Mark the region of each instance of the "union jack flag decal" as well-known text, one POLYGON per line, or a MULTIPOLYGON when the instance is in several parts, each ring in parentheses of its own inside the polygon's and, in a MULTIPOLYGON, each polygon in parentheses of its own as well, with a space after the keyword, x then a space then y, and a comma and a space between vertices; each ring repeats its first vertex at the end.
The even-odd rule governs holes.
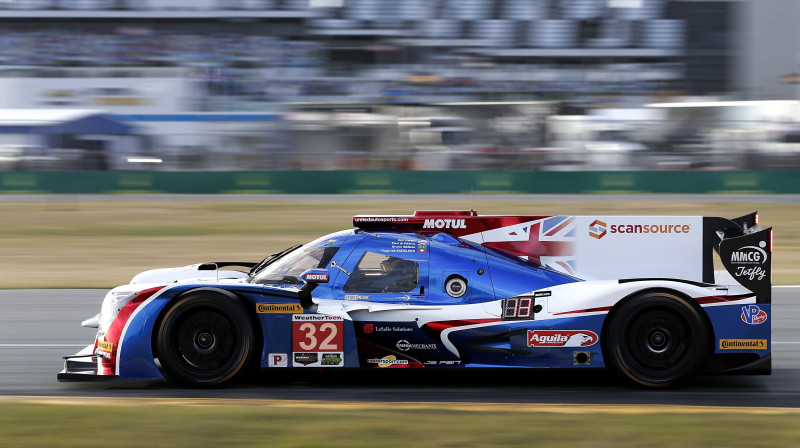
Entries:
POLYGON ((513 223, 492 229, 476 234, 465 236, 465 238, 481 243, 488 247, 494 248, 564 273, 575 275, 576 269, 576 255, 575 251, 576 233, 576 218, 572 216, 554 216, 540 218, 530 221, 513 223))

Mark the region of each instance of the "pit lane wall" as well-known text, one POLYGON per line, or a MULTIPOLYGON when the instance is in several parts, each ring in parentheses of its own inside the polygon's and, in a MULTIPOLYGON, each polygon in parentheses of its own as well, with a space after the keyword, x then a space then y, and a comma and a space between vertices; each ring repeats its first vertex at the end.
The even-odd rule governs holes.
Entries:
POLYGON ((494 171, 227 171, 211 172, 121 171, 17 171, 0 173, 0 194, 128 194, 132 193, 175 194, 435 194, 474 193, 563 194, 623 194, 648 193, 699 194, 800 194, 800 171, 724 171, 714 172, 692 171, 586 171, 580 172, 494 171))

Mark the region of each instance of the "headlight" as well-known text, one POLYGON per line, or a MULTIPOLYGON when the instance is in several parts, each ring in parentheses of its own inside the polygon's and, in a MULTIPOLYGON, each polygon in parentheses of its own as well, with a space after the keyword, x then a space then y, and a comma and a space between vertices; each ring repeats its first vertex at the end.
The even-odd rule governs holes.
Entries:
POLYGON ((113 321, 120 311, 127 303, 138 295, 139 291, 117 291, 111 290, 105 297, 101 309, 98 328, 98 333, 105 333, 113 321))

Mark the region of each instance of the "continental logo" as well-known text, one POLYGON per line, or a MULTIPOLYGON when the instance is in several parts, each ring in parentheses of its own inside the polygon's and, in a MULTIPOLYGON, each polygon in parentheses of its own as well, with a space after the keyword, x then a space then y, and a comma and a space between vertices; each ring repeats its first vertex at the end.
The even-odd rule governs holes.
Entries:
POLYGON ((719 350, 767 350, 768 346, 768 343, 766 339, 719 339, 719 350))
POLYGON ((282 304, 260 303, 256 303, 256 309, 257 313, 263 313, 302 313, 304 308, 299 304, 282 304))
POLYGON ((589 236, 597 239, 601 239, 608 234, 688 234, 691 230, 690 224, 613 224, 609 226, 605 222, 598 220, 594 220, 589 226, 589 236))
POLYGON ((104 352, 111 353, 113 350, 113 344, 112 342, 102 341, 98 341, 97 344, 97 349, 104 352))

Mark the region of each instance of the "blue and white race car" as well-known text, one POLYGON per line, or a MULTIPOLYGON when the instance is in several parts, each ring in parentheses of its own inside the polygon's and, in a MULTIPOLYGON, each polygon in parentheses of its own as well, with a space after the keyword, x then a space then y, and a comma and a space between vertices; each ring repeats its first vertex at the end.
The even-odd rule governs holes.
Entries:
POLYGON ((736 219, 689 216, 480 216, 473 211, 426 211, 404 216, 355 216, 354 227, 269 256, 260 262, 217 262, 141 272, 128 284, 108 291, 99 314, 82 324, 98 329, 95 341, 75 355, 65 357, 65 367, 58 380, 116 379, 169 380, 196 387, 223 386, 250 368, 481 368, 494 367, 578 369, 609 368, 631 384, 653 388, 668 387, 700 372, 771 373, 770 341, 772 228, 761 229, 756 212, 736 219), (716 256, 724 270, 713 270, 716 256))

